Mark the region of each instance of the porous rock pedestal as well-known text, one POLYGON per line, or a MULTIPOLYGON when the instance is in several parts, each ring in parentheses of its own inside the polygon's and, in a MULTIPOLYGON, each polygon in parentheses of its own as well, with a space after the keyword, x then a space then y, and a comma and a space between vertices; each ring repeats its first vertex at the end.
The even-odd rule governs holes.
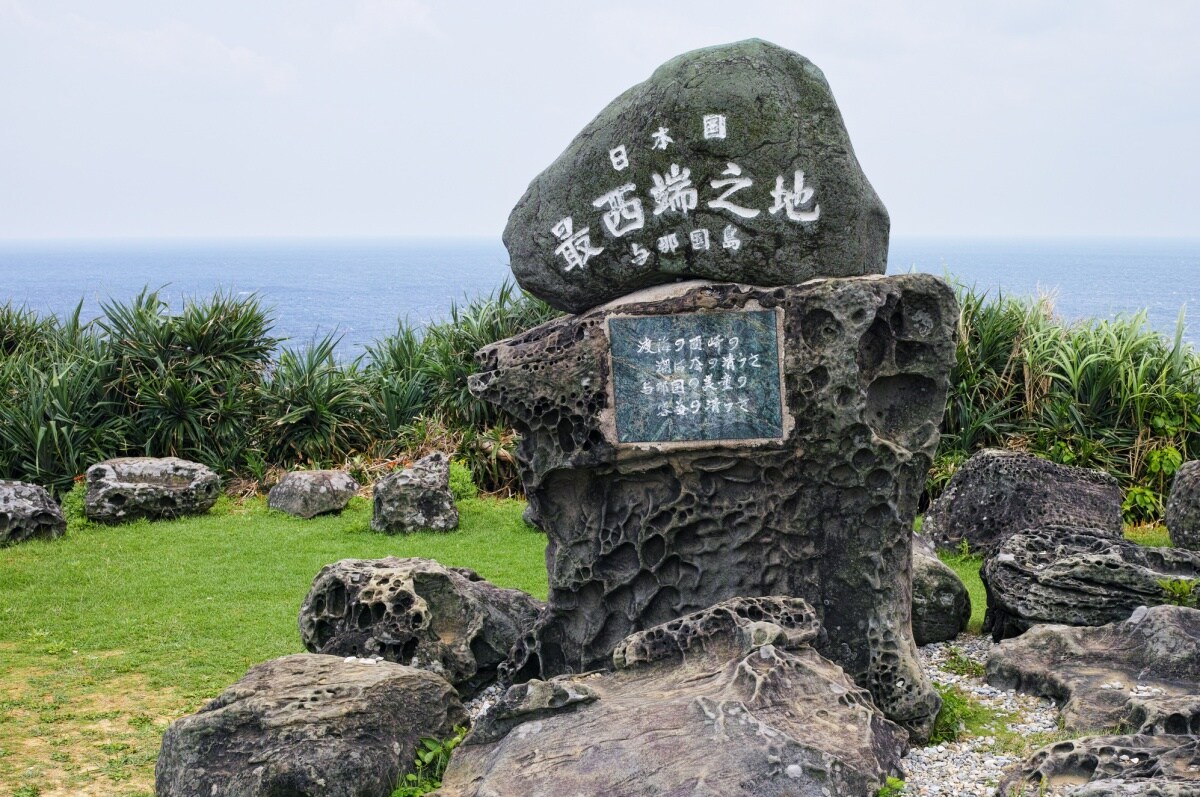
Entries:
POLYGON ((1164 521, 1169 533, 1172 544, 1177 547, 1200 551, 1200 459, 1184 463, 1175 474, 1167 503, 1164 521))
POLYGON ((157 797, 247 797, 317 795, 324 797, 389 797, 404 774, 410 771, 421 738, 445 739, 453 733, 454 726, 466 722, 466 714, 452 686, 437 674, 388 662, 298 653, 252 667, 243 678, 197 712, 171 723, 164 736, 156 767, 157 797))
POLYGON ((1087 527, 1113 539, 1122 538, 1121 491, 1115 477, 1100 471, 1061 465, 1021 452, 991 449, 976 453, 954 474, 942 495, 932 503, 924 518, 921 533, 941 549, 956 549, 965 541, 972 552, 989 554, 1010 534, 1032 528, 1051 525, 1087 527))
POLYGON ((373 514, 370 526, 372 530, 390 534, 423 530, 450 531, 458 527, 459 517, 449 486, 449 459, 442 452, 434 452, 417 461, 410 467, 390 474, 377 482, 373 489, 373 514))
POLYGON ((503 236, 516 278, 524 289, 561 309, 578 313, 645 287, 691 278, 769 285, 797 284, 813 277, 882 274, 886 265, 889 224, 887 212, 859 166, 837 105, 821 70, 801 55, 758 39, 688 52, 662 65, 648 80, 627 90, 599 113, 544 172, 534 179, 512 213, 503 236))
POLYGON ((493 680, 515 642, 530 629, 543 603, 518 590, 495 587, 467 568, 449 568, 428 559, 389 557, 375 560, 346 559, 326 566, 318 573, 299 611, 299 625, 302 642, 312 652, 346 656, 380 656, 387 660, 431 670, 446 678, 467 695, 493 680))
POLYGON ((287 472, 268 493, 268 504, 270 508, 298 517, 308 519, 324 514, 342 512, 360 487, 357 481, 345 471, 331 470, 313 470, 287 472))
POLYGON ((40 486, 12 480, 0 480, 0 548, 31 539, 56 539, 65 533, 66 521, 60 508, 48 492, 40 486))
POLYGON ((899 758, 905 746, 905 732, 879 714, 867 693, 810 646, 820 631, 815 612, 803 600, 777 597, 733 600, 632 636, 620 643, 614 655, 615 672, 532 681, 514 687, 479 721, 453 757, 438 793, 441 797, 603 795, 607 797, 783 797, 790 794, 853 797, 875 794, 889 775, 900 775, 899 758))
POLYGON ((472 390, 510 413, 523 437, 517 452, 527 495, 548 538, 549 606, 515 658, 517 679, 603 668, 615 646, 628 635, 735 596, 790 595, 806 599, 817 609, 825 634, 816 646, 870 692, 884 713, 921 739, 928 735, 940 701, 920 667, 911 633, 911 524, 939 436, 958 310, 950 287, 931 275, 910 275, 814 280, 802 285, 772 288, 694 282, 649 289, 580 315, 557 319, 479 352, 480 372, 471 378, 472 390), (754 309, 777 312, 781 346, 783 431, 777 439, 635 444, 617 442, 606 320, 616 316, 671 316, 754 309))
POLYGON ((1093 626, 1124 620, 1139 606, 1166 603, 1168 596, 1159 582, 1166 580, 1200 578, 1200 552, 1142 546, 1122 538, 1111 538, 1105 530, 1059 526, 1030 529, 1009 536, 985 559, 980 573, 989 600, 983 628, 997 641, 1017 635, 1038 624, 1093 626))
POLYGON ((205 465, 173 457, 161 458, 113 458, 89 467, 86 475, 85 514, 90 520, 107 523, 117 523, 142 518, 154 520, 205 513, 214 505, 220 493, 218 475, 205 465))
POLYGON ((993 648, 986 664, 987 683, 1002 689, 1013 689, 1051 698, 1062 706, 1062 723, 1070 731, 1100 731, 1123 727, 1145 734, 1200 734, 1200 610, 1176 606, 1163 605, 1137 609, 1128 620, 1098 627, 1038 626, 993 648))

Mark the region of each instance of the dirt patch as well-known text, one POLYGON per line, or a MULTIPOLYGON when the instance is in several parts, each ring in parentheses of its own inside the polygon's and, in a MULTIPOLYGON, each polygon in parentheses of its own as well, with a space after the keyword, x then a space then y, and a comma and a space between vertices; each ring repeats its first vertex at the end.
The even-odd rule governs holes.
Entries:
POLYGON ((174 689, 152 688, 139 673, 91 678, 89 661, 103 661, 121 653, 63 656, 21 654, 0 645, 0 660, 18 660, 18 667, 0 667, 4 674, 0 682, 0 793, 7 796, 26 786, 40 797, 142 797, 154 794, 154 767, 163 732, 170 721, 195 707, 174 689))

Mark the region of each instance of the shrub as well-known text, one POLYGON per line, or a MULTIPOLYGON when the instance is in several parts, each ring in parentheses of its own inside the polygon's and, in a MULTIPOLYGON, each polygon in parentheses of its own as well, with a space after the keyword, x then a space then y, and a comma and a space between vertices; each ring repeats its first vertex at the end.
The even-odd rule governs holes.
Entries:
POLYGON ((458 460, 452 459, 449 466, 449 485, 453 498, 457 501, 472 499, 478 497, 479 489, 475 483, 470 469, 458 460))

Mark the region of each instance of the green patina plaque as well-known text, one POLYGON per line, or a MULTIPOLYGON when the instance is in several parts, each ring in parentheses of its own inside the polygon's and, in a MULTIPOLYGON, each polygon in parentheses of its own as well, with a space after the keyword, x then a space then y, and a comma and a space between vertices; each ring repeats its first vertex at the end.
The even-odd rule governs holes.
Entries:
POLYGON ((776 312, 766 310, 717 312, 608 318, 608 330, 611 352, 617 443, 660 443, 702 441, 776 439, 783 437, 781 378, 776 312))

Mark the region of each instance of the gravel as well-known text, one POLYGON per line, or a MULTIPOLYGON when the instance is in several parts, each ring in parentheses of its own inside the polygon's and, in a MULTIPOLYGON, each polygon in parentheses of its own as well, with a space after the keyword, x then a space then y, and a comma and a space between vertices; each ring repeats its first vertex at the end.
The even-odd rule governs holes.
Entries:
MULTIPOLYGON (((902 763, 907 775, 904 794, 952 797, 972 795, 994 795, 998 783, 1006 772, 1020 763, 1025 757, 1001 752, 994 736, 980 736, 949 743, 912 749, 902 763)), ((919 649, 921 660, 932 681, 944 685, 953 685, 986 708, 1011 715, 1012 719, 1006 725, 1007 730, 1023 736, 1057 731, 1059 712, 1053 701, 989 686, 981 676, 953 672, 947 668, 952 659, 968 659, 982 667, 994 643, 987 637, 961 634, 955 641, 948 643, 932 643, 919 649)), ((1064 797, 1074 790, 1069 788, 1046 791, 1046 797, 1064 797)))

